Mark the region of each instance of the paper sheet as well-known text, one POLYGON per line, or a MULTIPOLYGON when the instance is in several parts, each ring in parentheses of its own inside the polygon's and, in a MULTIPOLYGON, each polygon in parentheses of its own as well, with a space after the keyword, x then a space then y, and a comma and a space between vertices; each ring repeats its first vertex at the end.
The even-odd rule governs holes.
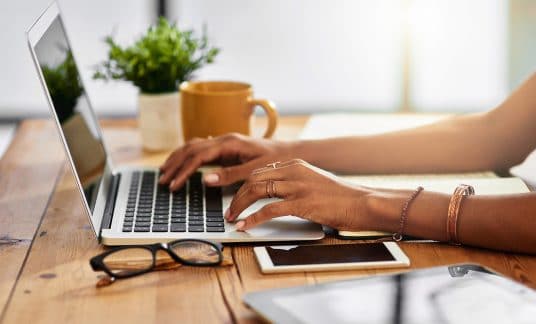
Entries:
POLYGON ((398 114, 354 114, 349 113, 345 114, 319 114, 311 116, 300 136, 300 139, 315 139, 357 135, 370 135, 410 128, 432 123, 447 117, 449 115, 431 114, 408 115, 398 114))

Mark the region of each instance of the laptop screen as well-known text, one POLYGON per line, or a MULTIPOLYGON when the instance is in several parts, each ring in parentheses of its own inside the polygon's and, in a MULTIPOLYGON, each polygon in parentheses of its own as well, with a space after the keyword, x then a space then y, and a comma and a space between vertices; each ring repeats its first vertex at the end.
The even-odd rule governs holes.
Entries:
POLYGON ((91 212, 94 211, 97 193, 106 165, 106 154, 97 121, 91 108, 72 54, 60 16, 57 15, 37 43, 34 50, 50 96, 53 104, 53 108, 60 124, 75 168, 76 173, 84 190, 84 195, 91 212))

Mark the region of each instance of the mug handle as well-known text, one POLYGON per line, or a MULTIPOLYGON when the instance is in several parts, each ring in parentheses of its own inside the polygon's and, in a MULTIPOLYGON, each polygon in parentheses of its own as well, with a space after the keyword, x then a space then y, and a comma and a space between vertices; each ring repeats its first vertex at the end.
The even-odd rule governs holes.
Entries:
POLYGON ((277 124, 278 118, 278 114, 276 109, 275 104, 268 100, 264 99, 258 99, 248 98, 248 102, 251 107, 251 111, 253 114, 253 108, 256 106, 261 106, 264 110, 268 118, 268 125, 266 130, 263 136, 265 138, 271 138, 275 131, 277 124))

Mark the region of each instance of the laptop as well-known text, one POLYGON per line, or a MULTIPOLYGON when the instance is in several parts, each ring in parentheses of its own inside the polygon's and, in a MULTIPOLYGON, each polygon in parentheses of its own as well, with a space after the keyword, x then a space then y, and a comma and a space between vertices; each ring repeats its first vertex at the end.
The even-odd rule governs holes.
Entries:
MULTIPOLYGON (((141 167, 114 167, 103 141, 102 132, 93 110, 89 96, 85 90, 66 33, 58 5, 54 1, 31 27, 27 33, 28 42, 33 59, 72 169, 85 208, 98 241, 105 245, 144 244, 187 238, 207 239, 222 242, 252 242, 317 240, 323 238, 324 234, 320 225, 292 216, 279 217, 246 232, 236 231, 235 226, 223 219, 223 211, 229 206, 233 191, 228 189, 205 187, 201 180, 204 169, 198 170, 178 192, 171 192, 165 187, 158 185, 159 172, 157 168, 141 167)), ((244 212, 241 217, 246 216, 273 200, 268 199, 257 202, 244 212)))

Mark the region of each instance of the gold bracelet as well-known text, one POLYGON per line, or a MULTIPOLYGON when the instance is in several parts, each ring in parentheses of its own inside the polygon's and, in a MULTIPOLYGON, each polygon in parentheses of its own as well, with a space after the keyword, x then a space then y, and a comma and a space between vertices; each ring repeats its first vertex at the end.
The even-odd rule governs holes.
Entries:
POLYGON ((457 226, 458 217, 461 209, 461 205, 465 197, 470 195, 474 195, 475 192, 473 186, 461 184, 455 190, 450 200, 448 208, 447 219, 447 241, 453 244, 459 245, 457 226))
POLYGON ((400 220, 400 225, 399 230, 398 232, 393 234, 392 237, 394 241, 400 241, 403 239, 403 235, 406 221, 407 217, 407 212, 411 203, 412 203, 420 192, 424 190, 423 186, 419 186, 412 194, 408 199, 403 206, 401 213, 400 220))

